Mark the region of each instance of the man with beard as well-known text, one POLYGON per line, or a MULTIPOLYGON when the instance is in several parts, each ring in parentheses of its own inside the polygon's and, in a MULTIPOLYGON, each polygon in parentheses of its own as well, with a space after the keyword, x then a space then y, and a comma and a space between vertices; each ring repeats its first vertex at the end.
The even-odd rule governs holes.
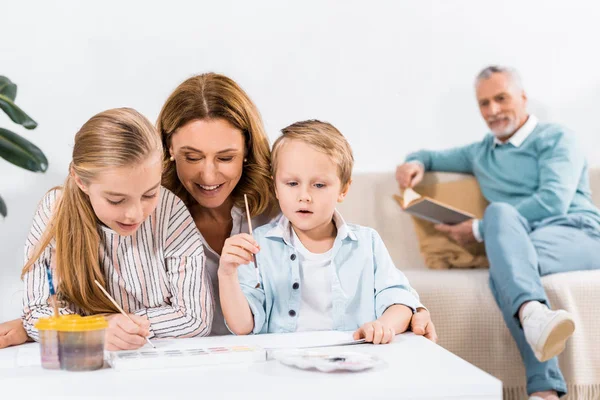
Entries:
POLYGON ((513 68, 490 66, 481 71, 475 82, 476 94, 481 114, 491 131, 482 141, 466 146, 443 151, 420 151, 409 155, 404 163, 397 168, 396 177, 401 189, 412 187, 421 181, 426 171, 442 171, 472 174, 476 177, 485 198, 490 202, 482 220, 473 220, 452 226, 438 225, 437 229, 446 233, 461 245, 477 240, 484 242, 490 265, 490 288, 522 356, 527 371, 527 390, 532 399, 555 399, 566 393, 566 385, 556 358, 575 329, 573 317, 566 310, 551 310, 540 276, 562 272, 600 268, 600 259, 595 254, 600 247, 600 213, 591 200, 587 163, 574 135, 558 125, 541 123, 527 112, 527 97, 517 73, 513 68))

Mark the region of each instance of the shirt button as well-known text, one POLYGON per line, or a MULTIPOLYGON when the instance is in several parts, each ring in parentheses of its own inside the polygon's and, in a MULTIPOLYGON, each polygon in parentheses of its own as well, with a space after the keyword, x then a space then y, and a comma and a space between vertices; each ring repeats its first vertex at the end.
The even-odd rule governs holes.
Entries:
POLYGON ((295 317, 296 315, 296 314, 295 310, 290 310, 288 314, 289 314, 290 317, 295 317))
POLYGON ((298 282, 295 282, 292 286, 293 289, 296 290, 298 289, 300 285, 299 284, 298 282))
POLYGON ((294 254, 293 253, 290 257, 290 258, 293 262, 296 258, 296 255, 294 254))

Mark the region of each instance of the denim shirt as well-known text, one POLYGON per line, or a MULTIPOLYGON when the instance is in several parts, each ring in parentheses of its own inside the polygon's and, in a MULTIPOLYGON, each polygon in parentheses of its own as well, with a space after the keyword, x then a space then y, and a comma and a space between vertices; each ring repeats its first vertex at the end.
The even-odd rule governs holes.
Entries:
MULTIPOLYGON (((388 307, 397 304, 408 306, 414 312, 421 306, 416 292, 411 288, 405 275, 396 268, 379 234, 374 229, 346 223, 336 210, 333 218, 338 230, 332 252, 331 284, 333 329, 347 331, 356 329, 365 323, 375 320, 380 317, 388 307)), ((291 226, 289 221, 283 214, 279 219, 254 230, 254 237, 261 249, 256 258, 260 274, 261 285, 256 289, 257 281, 253 263, 238 267, 238 273, 240 284, 254 317, 254 326, 253 333, 272 333, 295 332, 301 301, 302 283, 300 279, 300 268, 297 252, 291 244, 291 226)))

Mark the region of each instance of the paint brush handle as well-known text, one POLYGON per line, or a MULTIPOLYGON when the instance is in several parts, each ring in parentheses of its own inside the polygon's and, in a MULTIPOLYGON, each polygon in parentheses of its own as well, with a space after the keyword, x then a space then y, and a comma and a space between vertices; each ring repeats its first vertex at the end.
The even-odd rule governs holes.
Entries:
POLYGON ((59 317, 59 308, 57 302, 58 302, 57 299, 56 295, 52 295, 51 298, 52 305, 53 307, 54 317, 59 317))
POLYGON ((244 193, 244 197, 246 212, 250 235, 253 235, 253 231, 251 219, 250 215, 248 202, 246 193, 245 195, 244 193))
MULTIPOLYGON (((251 219, 250 215, 248 202, 246 193, 245 195, 244 193, 244 197, 246 212, 250 235, 253 235, 253 232, 251 219)), ((255 255, 253 253, 253 259, 254 263, 257 282, 257 284, 254 288, 260 288, 260 277, 255 255)))
POLYGON ((50 267, 48 265, 46 268, 47 276, 49 287, 50 301, 52 305, 54 314, 54 317, 59 317, 59 309, 58 307, 56 294, 53 282, 52 272, 50 267))
MULTIPOLYGON (((97 280, 94 280, 95 283, 105 295, 122 314, 133 323, 135 324, 135 323, 131 318, 116 302, 113 298, 104 288, 97 280)), ((150 341, 148 337, 145 337, 146 341, 154 348, 156 348, 150 341)))

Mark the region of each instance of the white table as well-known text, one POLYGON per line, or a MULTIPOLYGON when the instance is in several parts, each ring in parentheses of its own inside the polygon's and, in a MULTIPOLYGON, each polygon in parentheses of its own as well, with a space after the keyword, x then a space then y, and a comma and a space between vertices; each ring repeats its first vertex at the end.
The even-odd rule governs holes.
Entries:
MULTIPOLYGON (((172 400, 199 399, 205 400, 222 399, 266 400, 271 399, 358 399, 362 400, 381 399, 487 399, 501 400, 502 396, 502 385, 500 381, 435 344, 421 337, 408 333, 397 336, 392 344, 386 345, 363 344, 346 347, 345 350, 374 354, 384 361, 381 365, 371 370, 352 373, 348 372, 326 373, 298 369, 286 366, 276 361, 271 361, 242 365, 231 365, 207 366, 196 368, 177 368, 165 370, 117 371, 108 368, 90 372, 75 372, 44 370, 40 367, 15 367, 19 347, 0 350, 0 391, 2 398, 35 399, 48 398, 48 388, 55 397, 74 396, 79 399, 88 396, 110 398, 118 397, 159 398, 172 400), (6 394, 17 394, 10 397, 6 394)), ((259 336, 231 337, 190 338, 207 347, 215 345, 262 344, 259 336)), ((34 348, 39 345, 31 343, 24 345, 34 348)))

